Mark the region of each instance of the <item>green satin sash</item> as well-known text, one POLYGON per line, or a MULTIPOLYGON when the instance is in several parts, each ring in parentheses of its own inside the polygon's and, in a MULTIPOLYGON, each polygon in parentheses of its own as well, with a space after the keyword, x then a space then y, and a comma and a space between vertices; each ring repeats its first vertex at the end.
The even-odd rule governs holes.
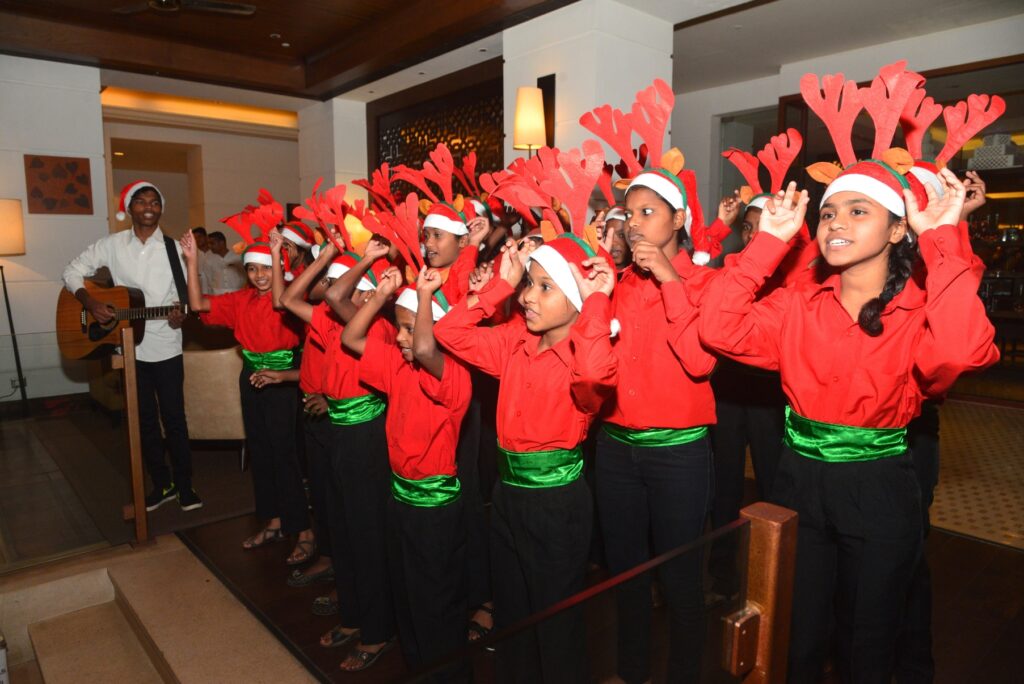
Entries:
POLYGON ((567 485, 578 479, 583 467, 582 449, 578 446, 572 450, 561 449, 533 452, 514 452, 504 449, 499 446, 498 470, 503 483, 513 486, 531 488, 545 488, 567 485))
POLYGON ((335 425, 346 426, 359 424, 371 421, 382 414, 386 408, 386 402, 377 395, 371 394, 345 399, 337 399, 325 396, 328 408, 327 412, 330 422, 335 425))
POLYGON ((603 423, 603 429, 608 435, 618 441, 631 446, 642 447, 666 447, 689 443, 705 437, 708 433, 708 426, 675 429, 671 428, 654 428, 639 430, 624 427, 610 423, 603 423))
POLYGON ((272 352, 252 352, 242 348, 243 365, 246 370, 253 372, 260 370, 288 370, 295 367, 295 352, 291 349, 271 351, 272 352))
POLYGON ((461 491, 461 485, 459 480, 456 476, 444 475, 431 476, 420 480, 412 480, 404 478, 392 472, 392 494, 397 501, 408 505, 422 507, 438 507, 446 505, 458 499, 461 491))
POLYGON ((852 462, 876 460, 903 454, 907 448, 907 428, 870 428, 832 424, 812 420, 799 415, 787 405, 784 443, 796 453, 807 458, 828 462, 852 462))

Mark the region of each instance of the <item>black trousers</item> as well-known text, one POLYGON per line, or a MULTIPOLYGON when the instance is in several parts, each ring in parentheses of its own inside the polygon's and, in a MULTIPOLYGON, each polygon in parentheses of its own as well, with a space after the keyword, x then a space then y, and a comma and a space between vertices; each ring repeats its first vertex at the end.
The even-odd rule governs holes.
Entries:
POLYGON ((332 546, 330 524, 333 508, 333 496, 331 491, 333 476, 330 460, 330 452, 332 440, 332 426, 326 415, 314 416, 306 415, 303 424, 304 440, 310 491, 319 555, 328 557, 332 557, 332 546))
MULTIPOLYGON (((704 530, 714 490, 710 446, 707 438, 680 445, 667 447, 632 447, 613 439, 602 430, 598 435, 596 474, 598 506, 610 573, 619 574, 652 558, 649 540, 653 539, 655 556, 698 539, 704 530)), ((670 615, 668 682, 695 682, 699 680, 704 637, 703 554, 691 551, 661 566, 658 573, 670 615)), ((652 613, 651 576, 646 573, 620 586, 617 594, 618 616, 618 675, 629 684, 650 680, 650 637, 652 613)))
MULTIPOLYGON (((441 507, 418 507, 399 502, 392 497, 388 503, 388 561, 400 642, 405 659, 410 667, 429 665, 449 656, 466 646, 466 615, 467 609, 466 560, 467 540, 464 496, 441 507)), ((471 679, 468 663, 463 663, 435 674, 423 681, 440 682, 467 682, 471 679)))
POLYGON ((841 681, 848 683, 890 683, 894 668, 895 643, 902 624, 909 584, 920 557, 922 529, 920 489, 910 453, 871 461, 828 463, 802 457, 785 447, 771 495, 773 502, 797 511, 799 522, 788 674, 788 681, 811 684, 818 682, 827 651, 833 615, 836 628, 836 663, 841 681))
MULTIPOLYGON (((924 684, 934 681, 935 668, 932 650, 932 587, 930 570, 923 547, 919 561, 915 569, 908 592, 905 620, 897 642, 895 675, 898 684, 924 684)), ((908 424, 908 442, 913 455, 914 467, 921 491, 923 534, 926 543, 930 529, 929 510, 934 498, 934 490, 939 480, 939 404, 934 401, 924 401, 920 415, 908 424)))
POLYGON ((361 641, 368 644, 382 643, 393 637, 395 632, 393 604, 387 566, 387 506, 390 499, 390 470, 385 431, 385 416, 381 415, 373 420, 357 425, 332 427, 330 458, 333 480, 334 513, 331 523, 334 569, 342 625, 361 629, 361 641))
POLYGON ((252 473, 257 517, 263 519, 280 518, 283 532, 290 535, 309 529, 308 507, 296 452, 297 413, 298 391, 293 383, 271 385, 258 389, 252 386, 249 380, 251 373, 243 368, 239 380, 243 418, 252 473))
POLYGON ((138 401, 142 455, 154 487, 162 489, 168 487, 174 481, 181 490, 192 487, 192 466, 188 432, 185 415, 183 388, 184 377, 183 356, 179 355, 159 362, 136 361, 138 401), (165 444, 170 454, 171 468, 165 462, 165 444), (167 438, 161 434, 161 420, 167 438))
POLYGON ((457 450, 457 471, 461 486, 463 506, 465 510, 465 527, 467 535, 467 542, 465 554, 468 592, 468 605, 475 608, 491 599, 488 529, 483 500, 480 473, 480 460, 481 408, 479 400, 473 398, 462 423, 457 450))
MULTIPOLYGON (((491 536, 493 581, 496 627, 504 628, 583 590, 592 528, 592 496, 584 479, 580 477, 569 485, 537 489, 512 486, 497 481, 492 495, 491 536)), ((529 684, 564 684, 587 681, 586 633, 582 605, 560 613, 533 628, 498 644, 496 669, 499 681, 529 684)))

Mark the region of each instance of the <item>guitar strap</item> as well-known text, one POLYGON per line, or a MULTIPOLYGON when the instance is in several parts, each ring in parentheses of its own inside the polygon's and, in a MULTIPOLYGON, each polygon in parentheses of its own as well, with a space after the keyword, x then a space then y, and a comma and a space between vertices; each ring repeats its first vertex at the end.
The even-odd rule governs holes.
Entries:
POLYGON ((174 240, 168 236, 164 236, 165 246, 166 247, 175 285, 178 293, 180 303, 183 311, 188 312, 188 297, 186 284, 184 276, 174 240))

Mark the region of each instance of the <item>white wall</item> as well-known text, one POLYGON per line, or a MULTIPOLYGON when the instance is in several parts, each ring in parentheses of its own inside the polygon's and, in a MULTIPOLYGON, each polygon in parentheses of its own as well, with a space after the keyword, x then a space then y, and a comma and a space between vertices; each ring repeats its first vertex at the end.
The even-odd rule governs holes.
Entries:
POLYGON ((625 109, 630 106, 636 93, 657 78, 672 81, 672 23, 611 0, 584 0, 503 31, 504 82, 505 164, 524 153, 512 149, 516 90, 519 86, 535 86, 537 77, 555 73, 555 146, 564 149, 576 147, 586 138, 593 136, 578 124, 579 116, 597 106, 606 104, 625 109))
POLYGON ((105 142, 108 150, 111 138, 166 142, 199 146, 199 159, 190 154, 190 172, 197 168, 201 173, 201 194, 197 200, 195 192, 175 200, 168 196, 168 202, 189 206, 187 222, 204 225, 209 231, 221 229, 220 219, 237 212, 246 205, 255 203, 260 188, 267 188, 281 204, 300 202, 299 179, 299 147, 297 141, 258 137, 250 135, 136 123, 108 122, 103 125, 105 142), (197 201, 201 203, 202 211, 198 209, 197 201))
MULTIPOLYGON (((112 169, 112 187, 116 193, 126 185, 143 178, 158 187, 164 199, 164 206, 160 224, 163 232, 177 239, 189 228, 194 227, 189 221, 189 177, 185 171, 177 173, 173 172, 139 171, 127 169, 112 169)), ((116 229, 124 229, 131 225, 130 216, 121 222, 114 220, 116 229)), ((116 214, 117 197, 111 192, 111 215, 116 214)))
POLYGON ((299 173, 302 198, 308 197, 318 179, 323 178, 322 190, 343 182, 348 185, 347 198, 366 198, 365 190, 351 184, 351 180, 366 178, 368 161, 366 130, 366 103, 339 97, 326 102, 313 104, 299 110, 299 173))
MULTIPOLYGON (((55 307, 64 266, 90 243, 107 234, 107 187, 101 114, 99 69, 0 55, 0 197, 23 200, 26 247, 26 255, 0 258, 5 267, 18 342, 30 398, 87 391, 84 363, 65 361, 59 356, 54 329, 55 307), (94 215, 28 215, 23 158, 25 154, 85 157, 90 161, 94 215)), ((16 376, 6 315, 0 317, 0 395, 9 392, 9 379, 16 376)))
POLYGON ((799 77, 808 72, 820 74, 841 72, 848 78, 860 81, 872 78, 881 66, 906 58, 911 69, 924 71, 1013 55, 1021 53, 1020 36, 1024 35, 1024 14, 1003 19, 818 57, 782 66, 778 75, 677 95, 677 104, 673 116, 672 143, 684 151, 688 167, 697 170, 700 178, 700 195, 707 208, 710 198, 719 197, 718 183, 722 149, 719 126, 721 116, 777 104, 780 97, 799 93, 799 77))

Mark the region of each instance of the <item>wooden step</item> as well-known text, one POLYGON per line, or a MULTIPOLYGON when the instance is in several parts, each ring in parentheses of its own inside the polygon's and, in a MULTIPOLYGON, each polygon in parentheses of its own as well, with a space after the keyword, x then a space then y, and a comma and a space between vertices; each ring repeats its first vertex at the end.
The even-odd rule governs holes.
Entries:
POLYGON ((135 684, 162 684, 163 680, 116 602, 107 602, 30 625, 29 632, 43 680, 47 684, 80 684, 84 682, 131 682, 135 684))

